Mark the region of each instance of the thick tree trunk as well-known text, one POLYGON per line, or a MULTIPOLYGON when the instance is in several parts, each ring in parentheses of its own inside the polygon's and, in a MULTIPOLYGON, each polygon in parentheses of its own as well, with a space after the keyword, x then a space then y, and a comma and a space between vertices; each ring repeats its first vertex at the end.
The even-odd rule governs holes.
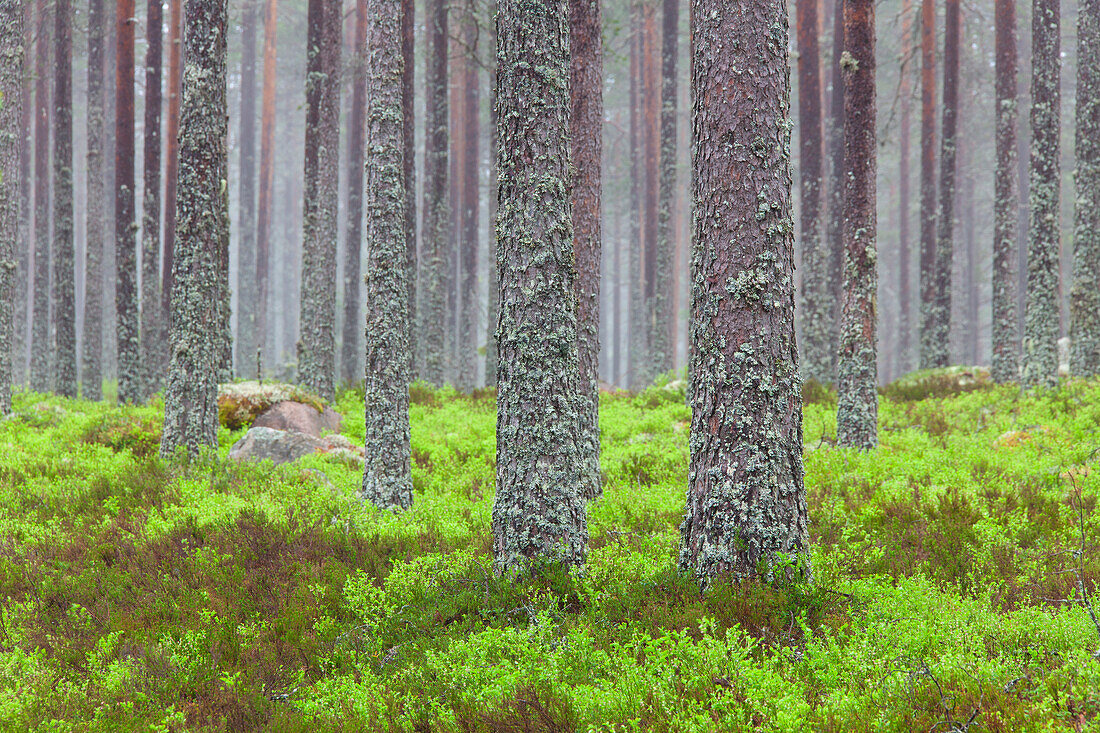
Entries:
POLYGON ((54 145, 53 168, 54 275, 53 280, 54 365, 55 377, 54 387, 58 394, 69 397, 77 396, 75 278, 73 189, 72 116, 72 26, 73 16, 71 0, 56 0, 54 8, 54 36, 55 48, 54 71, 53 138, 54 145))
POLYGON ((679 13, 679 0, 662 0, 660 145, 659 156, 660 164, 655 252, 657 261, 654 306, 656 318, 652 348, 655 373, 661 374, 669 371, 675 367, 677 308, 676 290, 677 286, 674 246, 676 240, 673 215, 677 189, 677 72, 679 13))
POLYGON ((912 302, 911 285, 910 191, 911 93, 909 63, 912 53, 912 0, 903 0, 902 11, 902 58, 899 83, 899 163, 898 208, 899 225, 898 230, 898 342, 896 372, 899 376, 912 370, 912 327, 911 310, 912 302))
POLYGON ((921 0, 921 89, 922 101, 921 124, 921 170, 919 278, 921 327, 919 364, 922 369, 946 365, 947 344, 937 342, 938 334, 936 327, 937 304, 936 263, 936 195, 935 168, 935 30, 934 25, 935 13, 933 0, 921 0))
POLYGON ((960 22, 960 0, 945 0, 945 25, 939 198, 934 266, 935 296, 930 323, 930 338, 935 345, 934 357, 931 366, 942 367, 950 363, 952 276, 954 252, 954 230, 955 218, 957 130, 960 22))
POLYGON ((797 0, 796 24, 798 48, 798 85, 800 196, 801 203, 802 291, 803 308, 802 319, 802 370, 806 378, 829 384, 833 378, 833 354, 836 345, 832 336, 832 297, 829 280, 830 266, 829 250, 822 240, 822 157, 823 135, 821 111, 821 78, 819 40, 821 32, 817 0, 797 0))
POLYGON ((105 0, 90 0, 88 14, 87 139, 86 200, 86 247, 85 284, 81 382, 81 393, 84 399, 97 401, 102 399, 103 309, 102 305, 103 263, 105 228, 104 130, 105 124, 104 101, 105 0))
POLYGON ((0 415, 8 415, 11 411, 12 368, 14 323, 13 316, 15 253, 19 231, 20 203, 19 176, 23 113, 24 51, 24 8, 22 0, 0 0, 0 58, 5 59, 0 69, 0 171, 0 415))
POLYGON ((417 325, 417 289, 418 269, 415 143, 415 0, 401 0, 401 25, 403 69, 402 86, 404 169, 403 181, 406 196, 405 209, 405 233, 407 266, 409 351, 411 356, 410 379, 418 379, 420 375, 419 343, 420 337, 417 325))
POLYGON ((166 330, 171 328, 170 311, 177 214, 177 193, 179 158, 179 120, 180 116, 182 72, 181 68, 182 46, 182 0, 169 0, 169 53, 168 76, 168 105, 166 125, 164 220, 164 247, 161 278, 162 311, 166 330))
POLYGON ((1100 375, 1100 0, 1082 0, 1078 18, 1076 137, 1076 151, 1077 167, 1074 178, 1076 185, 1073 283, 1070 294, 1071 314, 1071 335, 1070 374, 1089 378, 1100 375))
POLYGON ((408 345, 408 302, 405 203, 403 84, 404 62, 400 29, 402 0, 372 0, 360 6, 370 21, 365 58, 369 58, 365 202, 367 213, 366 308, 366 373, 365 392, 366 432, 365 437, 366 459, 362 490, 363 499, 383 508, 408 508, 413 502, 412 488, 408 390, 411 361, 408 345))
POLYGON ((335 306, 338 194, 338 171, 341 22, 341 0, 310 0, 308 15, 307 76, 306 92, 307 104, 305 154, 301 299, 297 354, 298 378, 302 386, 331 401, 335 395, 335 306))
POLYGON ((51 29, 49 11, 50 7, 45 0, 39 0, 36 13, 35 88, 34 180, 35 238, 33 268, 32 329, 31 338, 30 383, 32 389, 45 392, 53 388, 50 372, 50 356, 51 346, 49 313, 50 299, 50 251, 49 228, 50 204, 49 168, 50 148, 49 144, 50 100, 49 77, 51 29))
POLYGON ((360 303, 360 253, 362 242, 364 160, 364 116, 367 104, 366 91, 369 59, 367 51, 367 35, 368 29, 367 0, 356 0, 356 26, 354 51, 351 108, 349 112, 349 141, 348 150, 345 260, 344 271, 344 316, 342 333, 341 378, 346 383, 353 383, 363 376, 361 364, 363 326, 360 303))
POLYGON ((268 347, 268 298, 269 266, 272 248, 272 227, 274 188, 274 170, 276 66, 277 0, 267 0, 264 19, 263 84, 261 115, 261 142, 257 231, 256 285, 256 344, 258 349, 256 368, 258 378, 263 372, 264 355, 272 363, 268 347))
POLYGON ((602 494, 599 463, 598 384, 598 365, 600 349, 600 291, 602 240, 601 225, 601 192, 603 89, 602 29, 600 0, 569 0, 569 15, 571 50, 571 151, 574 173, 571 199, 573 222, 573 242, 577 272, 575 291, 576 298, 579 371, 578 394, 578 439, 585 466, 582 476, 582 491, 585 498, 592 499, 602 494))
POLYGON ((134 0, 116 0, 116 60, 115 185, 116 316, 116 334, 118 353, 118 400, 120 404, 142 401, 142 381, 137 283, 134 150, 134 26, 136 22, 134 0))
POLYGON ((221 357, 221 332, 210 326, 221 317, 219 270, 224 236, 222 223, 227 217, 227 203, 222 189, 228 174, 226 163, 227 110, 226 89, 226 61, 227 0, 187 0, 184 38, 185 80, 181 112, 178 220, 174 266, 170 336, 172 360, 167 379, 165 398, 165 420, 160 449, 164 457, 183 449, 191 457, 203 449, 216 447, 217 411, 217 371, 221 357))
POLYGON ((445 359, 446 290, 449 238, 447 228, 449 217, 447 202, 448 156, 447 39, 447 7, 443 0, 428 0, 426 14, 428 45, 426 79, 424 216, 422 240, 424 244, 423 290, 421 294, 422 311, 419 332, 422 336, 424 365, 421 375, 425 380, 437 386, 443 386, 445 359))
POLYGON ((1030 161, 1030 211, 1026 316, 1023 353, 1024 383, 1030 386, 1056 384, 1058 365, 1057 341, 1060 329, 1059 287, 1060 211, 1059 137, 1060 133, 1060 17, 1058 0, 1034 0, 1032 24, 1032 68, 1030 120, 1032 133, 1030 161))
POLYGON ((735 579, 755 575, 763 564, 769 577, 784 556, 803 562, 802 573, 809 575, 807 515, 802 454, 802 409, 794 326, 793 237, 789 127, 788 18, 784 0, 768 0, 753 4, 716 0, 692 0, 693 178, 694 229, 690 390, 692 413, 689 482, 678 564, 706 583, 717 575, 735 579))
POLYGON ((583 443, 577 439, 578 403, 576 393, 578 368, 573 246, 570 206, 570 35, 567 2, 559 0, 531 4, 516 0, 500 0, 498 18, 498 76, 496 94, 499 130, 498 264, 500 269, 500 349, 497 434, 497 489, 492 518, 495 564, 501 572, 522 573, 546 561, 578 566, 585 561, 588 537, 581 481, 586 468, 583 443))
POLYGON ((1018 254, 1017 212, 1018 202, 1017 132, 1018 107, 1017 98, 1017 48, 1015 0, 995 0, 996 88, 995 114, 996 120, 996 151, 992 288, 992 378, 999 383, 1014 381, 1019 377, 1019 341, 1017 308, 1018 254))
POLYGON ((240 151, 238 228, 239 234, 236 330, 236 370, 238 374, 252 375, 255 369, 256 350, 259 339, 257 330, 256 223, 256 48, 260 9, 258 0, 247 0, 242 7, 242 40, 239 136, 240 151))
POLYGON ((142 298, 141 321, 142 363, 144 370, 144 393, 146 398, 161 389, 167 360, 166 337, 161 306, 163 299, 160 289, 160 198, 161 176, 161 117, 162 97, 161 93, 162 49, 162 0, 149 0, 146 29, 148 43, 145 62, 144 167, 143 217, 142 234, 142 298))
POLYGON ((476 23, 475 6, 469 5, 464 30, 464 45, 467 55, 465 77, 462 149, 461 216, 460 280, 461 298, 460 332, 458 340, 459 354, 457 369, 458 378, 457 385, 462 391, 470 391, 476 387, 478 360, 477 352, 479 304, 478 299, 478 281, 479 215, 480 206, 479 185, 480 146, 480 96, 477 51, 478 28, 476 23))

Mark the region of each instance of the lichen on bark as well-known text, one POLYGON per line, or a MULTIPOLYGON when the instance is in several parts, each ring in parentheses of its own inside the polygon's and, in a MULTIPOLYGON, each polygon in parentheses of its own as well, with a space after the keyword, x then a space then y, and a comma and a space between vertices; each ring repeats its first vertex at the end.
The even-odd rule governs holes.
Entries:
POLYGON ((105 0, 90 0, 88 7, 87 105, 86 228, 85 286, 81 380, 81 394, 84 399, 97 401, 102 399, 103 305, 102 300, 103 265, 105 230, 105 191, 104 168, 105 132, 104 95, 104 59, 106 27, 105 0))
POLYGON ((996 0, 995 10, 996 80, 995 84, 996 152, 992 289, 992 353, 991 376, 997 383, 1015 381, 1019 376, 1019 333, 1016 309, 1018 270, 1017 209, 1018 205, 1017 156, 1017 84, 1016 15, 1015 0, 996 0))
POLYGON ((13 379, 12 359, 13 355, 15 254, 19 229, 20 201, 19 178, 20 158, 19 154, 23 105, 23 81, 26 49, 24 45, 24 9, 22 0, 0 0, 0 416, 11 412, 11 387, 13 379))
POLYGON ((149 0, 147 8, 147 49, 145 67, 145 110, 144 123, 142 247, 141 334, 142 349, 143 393, 148 398, 161 389, 167 364, 166 333, 163 315, 160 276, 160 242, 161 136, 160 131, 161 105, 162 31, 162 0, 149 0))
POLYGON ((53 137, 54 143, 53 166, 53 222, 54 244, 53 306, 54 338, 54 388, 58 394, 69 397, 77 396, 75 281, 73 177, 72 124, 72 34, 73 16, 71 0, 56 0, 54 10, 55 30, 53 137))

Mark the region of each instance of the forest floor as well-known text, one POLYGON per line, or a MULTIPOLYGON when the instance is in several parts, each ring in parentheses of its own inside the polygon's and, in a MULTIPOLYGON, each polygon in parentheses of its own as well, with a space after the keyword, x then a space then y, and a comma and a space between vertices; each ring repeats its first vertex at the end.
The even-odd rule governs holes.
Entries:
MULTIPOLYGON (((1079 589, 1095 593, 1100 579, 1100 382, 1066 382, 1058 389, 1025 396, 1019 389, 931 377, 888 388, 880 407, 880 449, 863 453, 835 448, 835 407, 824 390, 807 390, 804 430, 814 583, 722 585, 705 595, 675 567, 687 477, 689 412, 679 383, 601 397, 603 497, 589 506, 590 555, 584 574, 549 571, 539 579, 508 583, 491 568, 495 409, 491 390, 466 397, 416 386, 412 411, 415 507, 397 516, 358 504, 359 468, 319 454, 282 467, 230 463, 224 457, 241 432, 220 429, 218 456, 189 466, 156 458, 163 405, 121 408, 18 392, 13 417, 0 422, 0 731, 607 731, 876 730, 993 731, 1100 730, 1100 641, 1079 589)), ((363 438, 362 394, 349 389, 335 402, 352 440, 363 438)))

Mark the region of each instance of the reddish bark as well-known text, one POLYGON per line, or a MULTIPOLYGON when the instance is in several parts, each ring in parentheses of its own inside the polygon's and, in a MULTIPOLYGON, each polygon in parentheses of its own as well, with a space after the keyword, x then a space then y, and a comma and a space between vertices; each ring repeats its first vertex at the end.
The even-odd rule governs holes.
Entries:
POLYGON ((257 218, 257 249, 256 272, 257 290, 256 313, 256 342, 260 353, 256 369, 262 373, 263 355, 267 342, 267 312, 269 268, 271 248, 272 213, 274 185, 274 131, 275 119, 277 7, 277 0, 267 0, 264 19, 263 84, 261 111, 261 145, 257 218))

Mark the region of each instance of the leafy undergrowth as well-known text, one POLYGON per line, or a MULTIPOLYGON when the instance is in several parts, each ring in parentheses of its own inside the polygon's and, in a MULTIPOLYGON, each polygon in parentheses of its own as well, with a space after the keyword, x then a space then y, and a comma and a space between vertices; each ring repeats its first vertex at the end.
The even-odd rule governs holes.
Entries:
MULTIPOLYGON (((1100 667, 1097 631, 1080 601, 1077 577, 1091 593, 1100 578, 1100 383, 1066 383, 1058 390, 1023 397, 1016 388, 991 386, 944 398, 881 400, 881 448, 865 454, 835 448, 835 409, 828 398, 807 404, 804 423, 815 584, 720 585, 705 596, 674 567, 687 473, 689 410, 675 381, 639 393, 602 396, 604 496, 590 506, 591 559, 583 576, 550 569, 537 579, 514 583, 496 577, 491 567, 495 411, 492 390, 466 397, 415 385, 412 405, 415 508, 397 516, 358 505, 359 474, 320 455, 283 467, 226 464, 223 456, 241 431, 220 430, 218 454, 187 467, 155 457, 162 407, 116 408, 28 393, 16 394, 15 416, 0 423, 0 730, 83 731, 515 731, 966 730, 977 731, 1100 730, 1100 667)), ((336 400, 350 438, 362 440, 362 394, 349 390, 336 400)))

